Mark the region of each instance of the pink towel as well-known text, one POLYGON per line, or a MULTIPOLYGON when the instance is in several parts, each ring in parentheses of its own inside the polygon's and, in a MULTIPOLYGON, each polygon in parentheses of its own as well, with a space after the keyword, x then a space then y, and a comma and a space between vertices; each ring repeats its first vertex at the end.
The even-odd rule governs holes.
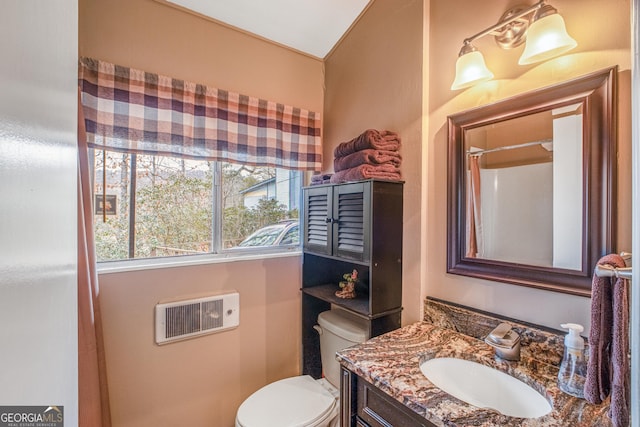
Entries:
MULTIPOLYGON (((587 369, 587 376, 585 386, 585 398, 589 403, 600 404, 611 394, 611 398, 609 415, 615 427, 627 427, 629 423, 629 363, 628 359, 629 347, 629 328, 628 285, 627 280, 619 278, 600 277, 594 275, 592 286, 591 317, 591 327, 589 336, 590 354, 587 369)), ((619 255, 611 254, 600 259, 599 264, 620 268, 625 267, 625 262, 619 255)))
POLYGON ((344 156, 334 158, 334 171, 337 172, 355 167, 364 164, 376 165, 386 163, 390 163, 397 167, 401 165, 402 159, 398 151, 394 151, 370 149, 366 149, 344 156))
POLYGON ((386 130, 380 131, 373 129, 367 130, 357 137, 347 142, 343 142, 336 147, 334 151, 334 158, 343 157, 361 150, 370 149, 393 151, 397 151, 400 147, 401 142, 399 137, 396 133, 386 130))
POLYGON ((337 183, 367 179, 378 179, 390 181, 401 181, 401 176, 400 169, 388 163, 387 164, 375 165, 369 165, 365 164, 356 167, 337 172, 331 177, 331 183, 337 183))

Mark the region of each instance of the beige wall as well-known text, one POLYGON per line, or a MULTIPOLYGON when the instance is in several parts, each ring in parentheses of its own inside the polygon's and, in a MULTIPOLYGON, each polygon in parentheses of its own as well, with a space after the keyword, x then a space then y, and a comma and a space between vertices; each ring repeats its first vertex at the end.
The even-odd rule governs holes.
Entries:
POLYGON ((421 186, 422 97, 423 85, 422 68, 423 4, 422 0, 376 0, 361 18, 349 34, 332 52, 325 61, 325 83, 326 89, 324 115, 324 171, 333 171, 333 151, 339 143, 352 139, 367 129, 387 129, 397 132, 402 138, 401 153, 403 157, 402 172, 404 181, 403 292, 403 324, 411 323, 420 319, 421 311, 420 278, 420 236, 423 231, 421 216, 421 186))
POLYGON ((619 192, 619 250, 630 250, 630 182, 629 67, 630 63, 628 1, 619 1, 613 8, 605 1, 564 1, 560 12, 565 16, 570 33, 579 41, 579 48, 560 59, 526 67, 516 65, 522 48, 511 51, 500 50, 489 36, 476 42, 496 75, 496 81, 465 91, 452 92, 449 88, 454 77, 455 61, 463 39, 496 22, 502 13, 515 3, 507 1, 479 2, 472 0, 437 1, 429 2, 376 0, 349 34, 326 60, 325 83, 324 170, 332 171, 332 152, 336 145, 370 127, 397 130, 403 138, 403 177, 405 181, 403 275, 403 324, 421 319, 421 303, 428 295, 557 328, 559 323, 569 321, 588 323, 590 299, 446 274, 446 132, 447 115, 617 64, 620 68, 620 157, 619 192), (607 20, 598 19, 607 10, 607 20))
MULTIPOLYGON (((300 373, 300 296, 301 261, 299 255, 291 257, 100 275, 101 294, 112 417, 116 427, 185 425, 232 427, 237 407, 248 395, 269 382, 300 373), (241 311, 240 326, 234 330, 159 347, 154 344, 154 306, 157 302, 196 294, 221 292, 236 289, 240 294, 241 311)), ((279 102, 319 112, 323 110, 323 85, 322 62, 269 43, 152 0, 80 0, 79 54, 99 59, 279 102)))
MULTIPOLYGON (((620 68, 619 250, 630 250, 630 95, 629 0, 564 0, 555 4, 567 21, 568 28, 579 44, 577 49, 562 58, 526 67, 517 66, 519 51, 499 51, 489 36, 477 41, 497 80, 465 91, 450 92, 455 60, 463 39, 496 22, 503 11, 520 2, 503 0, 480 2, 476 0, 376 0, 352 30, 326 60, 326 78, 320 61, 283 49, 150 0, 80 0, 80 54, 324 112, 324 170, 332 170, 332 148, 368 128, 396 130, 402 137, 404 191, 403 324, 421 319, 421 303, 427 295, 553 327, 564 321, 588 322, 589 299, 446 274, 446 115, 617 64, 620 68)), ((299 372, 300 300, 299 295, 300 257, 100 275, 114 426, 197 425, 231 426, 236 408, 245 397, 265 383, 299 372), (232 331, 160 347, 153 345, 153 305, 163 299, 235 289, 241 294, 241 327, 232 331)))
POLYGON ((289 50, 221 25, 154 0, 79 0, 79 54, 115 63, 215 87, 311 110, 322 113, 323 103, 323 84, 322 61, 289 50))
POLYGON ((243 399, 267 383, 300 373, 300 299, 299 294, 301 261, 299 255, 258 261, 242 261, 198 266, 170 268, 100 275, 101 295, 109 387, 113 422, 114 426, 232 426, 236 411, 243 399), (240 324, 236 329, 193 339, 159 346, 154 343, 154 306, 160 302, 232 291, 240 293, 240 324))
POLYGON ((523 67, 516 64, 523 47, 510 51, 500 50, 489 35, 479 40, 475 44, 496 76, 495 80, 466 90, 453 92, 448 89, 453 81, 456 57, 464 39, 495 23, 503 12, 519 2, 503 0, 480 2, 473 0, 430 1, 430 28, 429 119, 429 128, 423 143, 427 151, 426 182, 423 193, 427 200, 427 251, 422 255, 426 273, 422 294, 439 298, 555 328, 562 322, 578 322, 588 326, 590 299, 446 274, 446 173, 447 115, 618 64, 619 68, 619 142, 618 251, 625 250, 630 251, 631 207, 630 86, 630 6, 628 0, 567 0, 552 3, 564 17, 570 34, 578 41, 578 48, 564 56, 542 63, 523 67))

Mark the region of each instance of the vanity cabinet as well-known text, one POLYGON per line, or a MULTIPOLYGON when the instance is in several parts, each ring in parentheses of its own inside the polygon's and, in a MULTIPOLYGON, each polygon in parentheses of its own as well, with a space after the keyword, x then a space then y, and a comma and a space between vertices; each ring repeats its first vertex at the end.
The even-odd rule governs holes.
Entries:
POLYGON ((341 367, 341 410, 340 414, 342 427, 432 427, 436 426, 403 405, 356 374, 343 367, 341 367))
POLYGON ((330 310, 332 305, 338 306, 365 320, 371 337, 399 328, 401 323, 402 285, 402 259, 403 183, 371 180, 338 184, 314 185, 303 189, 304 204, 303 219, 302 313, 303 373, 320 379, 322 373, 318 332, 314 330, 319 312, 330 310), (345 273, 351 273, 355 269, 358 273, 358 281, 356 285, 356 298, 344 299, 334 296, 345 273))

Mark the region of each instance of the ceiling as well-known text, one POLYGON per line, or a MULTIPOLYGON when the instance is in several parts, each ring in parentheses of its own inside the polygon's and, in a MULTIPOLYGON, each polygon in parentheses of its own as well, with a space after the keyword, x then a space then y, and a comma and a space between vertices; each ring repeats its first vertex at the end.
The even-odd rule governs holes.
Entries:
POLYGON ((165 0, 168 2, 266 39, 318 58, 324 58, 358 18, 372 0, 165 0))

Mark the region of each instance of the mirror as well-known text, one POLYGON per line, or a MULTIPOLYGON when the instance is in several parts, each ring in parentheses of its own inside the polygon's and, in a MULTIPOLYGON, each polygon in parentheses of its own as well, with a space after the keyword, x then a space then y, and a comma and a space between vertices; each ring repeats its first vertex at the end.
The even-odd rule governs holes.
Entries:
POLYGON ((599 258, 615 248, 616 110, 616 86, 617 66, 583 77, 448 116, 448 236, 447 272, 462 275, 586 296, 590 296, 592 273, 599 258))

